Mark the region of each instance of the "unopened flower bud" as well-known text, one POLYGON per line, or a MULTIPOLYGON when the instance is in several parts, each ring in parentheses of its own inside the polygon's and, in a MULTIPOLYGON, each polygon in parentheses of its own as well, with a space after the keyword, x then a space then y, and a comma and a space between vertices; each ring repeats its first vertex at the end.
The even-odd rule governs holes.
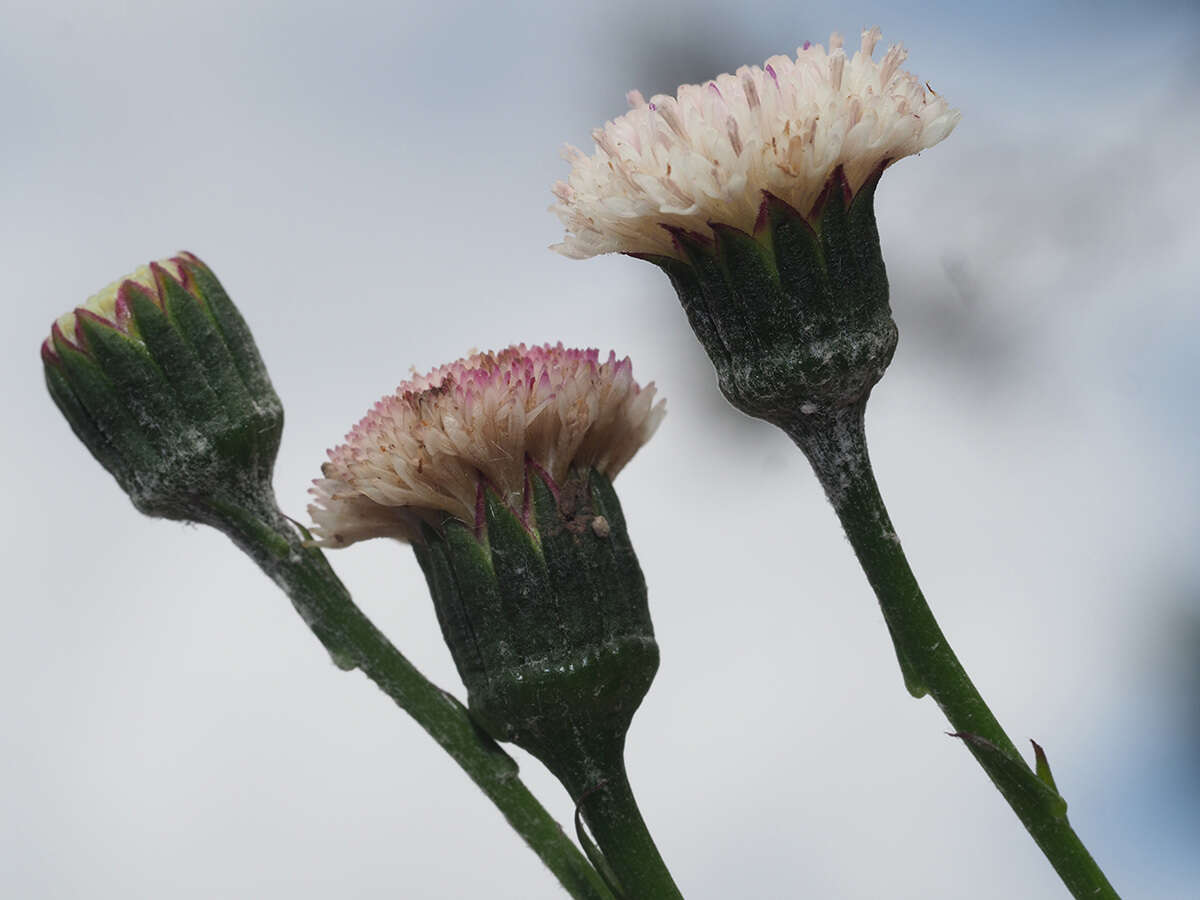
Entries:
POLYGON ((141 512, 165 518, 210 521, 214 504, 237 504, 270 495, 270 481, 282 427, 282 409, 247 326, 211 270, 190 253, 148 265, 99 292, 80 307, 56 320, 41 350, 48 390, 78 437, 124 489, 141 512))

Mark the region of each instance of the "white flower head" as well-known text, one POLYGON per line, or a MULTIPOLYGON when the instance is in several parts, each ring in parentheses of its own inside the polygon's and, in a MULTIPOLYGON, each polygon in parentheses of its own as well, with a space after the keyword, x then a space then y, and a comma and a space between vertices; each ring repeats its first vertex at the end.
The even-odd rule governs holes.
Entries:
POLYGON ((343 546, 368 537, 388 536, 410 541, 418 535, 421 521, 447 514, 478 527, 484 487, 491 487, 515 513, 527 518, 530 468, 560 485, 573 467, 596 469, 612 479, 652 435, 665 412, 663 401, 654 404, 655 385, 639 386, 633 379, 630 359, 601 358, 597 350, 565 349, 561 344, 527 347, 521 343, 499 352, 477 353, 401 384, 393 395, 382 398, 349 433, 344 444, 332 450, 310 492, 316 499, 309 507, 315 534, 325 546, 343 546))
POLYGON ((592 133, 598 149, 590 156, 569 145, 563 154, 573 167, 567 181, 556 183, 554 211, 566 227, 565 240, 552 248, 571 258, 585 258, 609 252, 679 256, 666 226, 708 234, 711 221, 753 232, 765 190, 807 215, 839 166, 854 193, 881 167, 937 144, 951 132, 961 116, 945 100, 900 67, 908 54, 900 45, 892 45, 879 63, 871 59, 881 33, 876 27, 863 32, 860 50, 848 58, 839 34, 832 35, 828 52, 822 45, 805 43, 794 58, 781 56, 719 76, 703 85, 681 85, 675 97, 657 94, 648 103, 637 90, 628 94, 631 110, 592 133))

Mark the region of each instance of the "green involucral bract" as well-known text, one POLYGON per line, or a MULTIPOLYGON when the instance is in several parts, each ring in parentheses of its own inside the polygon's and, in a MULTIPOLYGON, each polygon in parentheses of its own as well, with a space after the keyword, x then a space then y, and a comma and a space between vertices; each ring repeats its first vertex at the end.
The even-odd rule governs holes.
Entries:
POLYGON ((480 530, 449 517, 439 528, 427 527, 414 547, 429 584, 443 632, 468 691, 469 706, 476 719, 495 739, 514 742, 544 762, 566 785, 576 799, 619 761, 629 725, 658 668, 658 651, 649 615, 645 583, 630 542, 617 497, 606 477, 594 470, 572 472, 564 484, 553 489, 538 471, 531 472, 530 505, 526 524, 489 489, 485 491, 480 530))
POLYGON ((766 195, 754 233, 710 222, 715 239, 683 230, 672 231, 682 258, 640 255, 667 273, 693 328, 715 366, 722 392, 734 406, 750 415, 781 425, 792 422, 797 413, 809 414, 851 404, 865 398, 890 363, 899 336, 888 304, 888 286, 874 217, 874 194, 882 168, 852 197, 840 168, 830 180, 815 207, 807 217, 777 198, 766 195))

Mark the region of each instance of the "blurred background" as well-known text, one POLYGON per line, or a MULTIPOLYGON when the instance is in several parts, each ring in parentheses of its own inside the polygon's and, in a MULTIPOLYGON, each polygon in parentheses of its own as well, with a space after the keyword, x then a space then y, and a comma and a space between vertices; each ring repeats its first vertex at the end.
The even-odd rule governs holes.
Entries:
MULTIPOLYGON (((625 110, 624 91, 664 92, 843 31, 850 45, 869 24, 910 48, 909 68, 965 113, 952 138, 886 174, 876 204, 902 342, 867 416, 877 474, 916 572, 947 633, 1013 739, 1044 744, 1076 829, 1127 898, 1193 898, 1200 889, 1200 465, 1200 306, 1199 14, 1193 3, 674 2, 655 0, 562 3, 38 2, 0 3, 0 286, 9 319, 3 346, 9 510, 2 522, 6 580, 0 658, 0 893, 13 898, 560 897, 556 884, 452 761, 362 677, 337 671, 278 591, 217 532, 142 518, 74 438, 45 393, 37 350, 53 318, 140 263, 189 248, 211 264, 250 321, 288 413, 276 482, 283 508, 300 519, 326 449, 400 380, 476 348, 545 340, 618 349, 669 399, 667 421, 616 484, 647 576, 664 665, 629 737, 630 775, 660 846, 688 898, 1054 898, 1066 895, 1046 862, 930 702, 907 698, 876 603, 806 463, 780 432, 729 409, 665 278, 650 266, 617 256, 575 263, 546 251, 562 232, 547 208, 563 141, 590 148, 590 129, 625 110)), ((433 680, 460 691, 417 565, 407 547, 377 540, 332 555, 359 602, 433 680)), ((564 823, 571 803, 538 764, 514 750, 527 780, 564 823)))

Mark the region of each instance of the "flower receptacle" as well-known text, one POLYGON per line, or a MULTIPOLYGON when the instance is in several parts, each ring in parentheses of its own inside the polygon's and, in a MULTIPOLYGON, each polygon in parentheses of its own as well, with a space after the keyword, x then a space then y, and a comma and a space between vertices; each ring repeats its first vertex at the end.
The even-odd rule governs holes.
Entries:
POLYGON ((657 671, 659 656, 648 611, 645 582, 630 543, 620 506, 609 480, 596 470, 573 470, 562 484, 554 485, 544 473, 531 466, 524 509, 514 511, 489 489, 484 489, 481 530, 449 517, 439 528, 424 526, 423 540, 413 544, 432 592, 442 630, 468 691, 469 708, 480 725, 497 740, 514 742, 546 764, 577 798, 619 764, 627 730, 657 671))
POLYGON ((796 415, 823 412, 861 402, 882 376, 893 356, 898 336, 888 300, 888 288, 872 203, 882 166, 853 197, 842 171, 836 171, 807 217, 775 196, 764 194, 754 234, 717 223, 708 223, 715 238, 680 230, 672 231, 681 258, 638 255, 662 268, 671 280, 691 325, 716 369, 721 390, 733 405, 749 415, 781 425, 794 421, 796 415))

